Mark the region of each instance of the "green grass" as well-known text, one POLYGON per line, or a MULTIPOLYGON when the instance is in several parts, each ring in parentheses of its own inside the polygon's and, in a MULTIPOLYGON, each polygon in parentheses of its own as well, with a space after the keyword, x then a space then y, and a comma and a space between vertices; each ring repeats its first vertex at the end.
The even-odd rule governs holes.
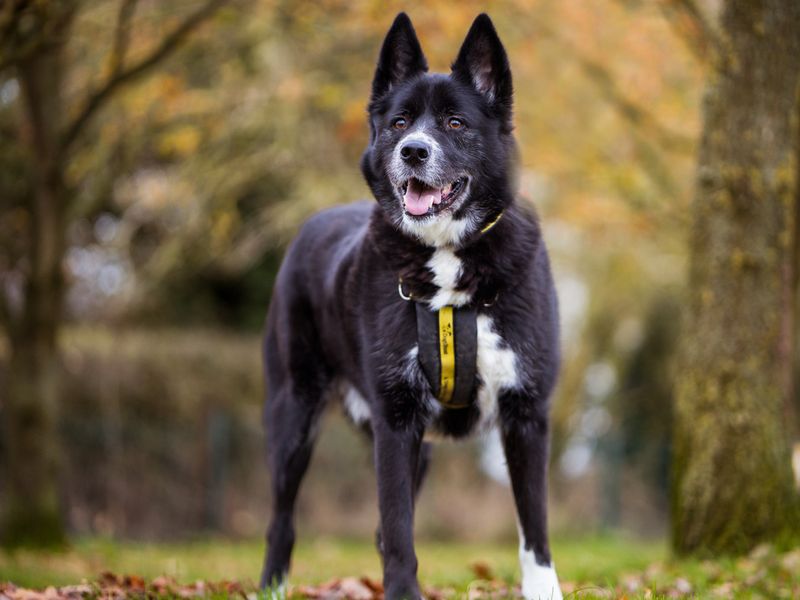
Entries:
MULTIPOLYGON (((706 598, 800 598, 800 548, 780 554, 767 545, 757 548, 749 556, 711 561, 670 559, 665 543, 643 541, 615 535, 572 538, 557 536, 552 547, 558 572, 568 598, 574 590, 594 591, 580 598, 663 598, 684 595, 706 598)), ((10 581, 18 586, 38 589, 96 579, 102 571, 140 576, 149 580, 163 574, 185 585, 197 581, 239 581, 248 589, 258 578, 264 545, 260 541, 200 540, 194 542, 153 544, 115 541, 94 538, 79 540, 66 552, 36 552, 32 551, 0 552, 0 581, 10 581)), ((417 546, 420 564, 419 574, 422 585, 451 590, 460 599, 477 579, 472 564, 479 563, 490 572, 493 579, 513 583, 519 580, 516 544, 488 544, 421 541, 417 546)), ((380 564, 372 544, 366 541, 321 538, 299 543, 295 554, 290 583, 312 585, 347 576, 366 576, 380 581, 380 564)))
MULTIPOLYGON (((138 574, 148 579, 165 574, 182 582, 228 580, 257 581, 264 547, 261 541, 206 540, 186 543, 155 544, 113 541, 100 539, 83 539, 75 542, 69 551, 58 553, 21 550, 13 553, 0 553, 0 581, 10 581, 21 587, 41 588, 51 585, 63 585, 94 578, 104 570, 120 574, 138 574)), ((553 549, 560 577, 565 580, 590 581, 602 585, 613 583, 620 571, 639 571, 654 561, 665 558, 664 544, 629 540, 619 537, 590 537, 555 541, 553 549)), ((517 549, 515 544, 444 543, 423 541, 417 544, 420 580, 426 585, 462 587, 475 578, 470 565, 478 562, 486 565, 497 578, 514 582, 518 577, 517 549)), ((292 583, 317 584, 337 577, 366 575, 380 580, 380 562, 371 542, 322 538, 298 543, 293 562, 291 578, 292 583)))

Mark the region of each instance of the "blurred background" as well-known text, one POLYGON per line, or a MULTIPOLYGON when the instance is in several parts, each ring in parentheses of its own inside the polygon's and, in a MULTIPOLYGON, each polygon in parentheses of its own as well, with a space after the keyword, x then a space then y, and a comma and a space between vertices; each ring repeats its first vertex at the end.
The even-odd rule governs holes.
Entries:
MULTIPOLYGON (((510 54, 516 89, 516 130, 522 153, 522 195, 539 209, 554 262, 563 316, 565 367, 554 409, 553 525, 580 530, 617 526, 652 535, 665 532, 670 423, 668 365, 677 332, 676 308, 684 270, 684 245, 702 76, 682 31, 680 17, 648 2, 540 2, 387 4, 383 2, 252 2, 243 10, 223 7, 143 80, 119 90, 92 122, 65 165, 66 186, 75 194, 65 240, 66 322, 62 332, 64 382, 60 431, 65 446, 63 480, 70 531, 157 539, 208 531, 257 536, 265 526, 268 503, 260 417, 262 397, 259 334, 282 252, 304 218, 324 207, 370 196, 357 165, 367 141, 365 106, 378 48, 396 10, 408 8, 433 70, 447 71, 475 14, 489 11, 510 54)), ((481 538, 516 534, 500 450, 493 439, 470 444, 440 446, 418 516, 420 535, 481 538)), ((375 486, 368 445, 340 417, 338 407, 329 415, 301 501, 300 525, 309 531, 371 536, 377 520, 375 486)), ((16 136, 24 108, 17 78, 0 75, 1 280, 10 304, 18 297, 28 217, 26 162, 16 136)), ((94 2, 76 14, 66 47, 62 112, 72 113, 113 67, 107 64, 120 2, 94 2)), ((142 2, 130 19, 128 61, 145 56, 198 2, 142 2)))
MULTIPOLYGON (((0 339, 0 378, 11 375, 10 338, 32 267, 31 244, 49 250, 33 228, 33 189, 57 172, 53 192, 66 199, 53 218, 61 224, 60 285, 64 317, 51 331, 61 350, 57 362, 58 505, 70 535, 162 540, 209 534, 251 538, 263 535, 269 503, 261 426, 262 387, 259 336, 281 254, 303 220, 321 208, 370 196, 357 165, 367 140, 365 107, 379 44, 397 10, 409 11, 433 71, 447 71, 475 14, 489 12, 510 55, 516 92, 515 125, 521 152, 521 196, 539 210, 554 265, 563 318, 564 368, 553 407, 551 510, 553 532, 623 531, 658 538, 667 533, 672 391, 671 372, 687 271, 687 239, 705 70, 702 36, 692 6, 715 11, 716 0, 694 3, 633 0, 522 0, 498 2, 257 1, 235 2, 95 0, 88 2, 7 2, 0 5, 0 30, 17 11, 29 11, 0 56, 41 44, 60 44, 59 60, 25 76, 18 69, 0 69, 0 287, 6 336, 0 339), (59 118, 67 134, 39 164, 29 155, 30 142, 48 145, 40 123, 59 118), (35 38, 43 14, 56 24, 44 42, 35 38)), ((464 444, 439 445, 417 515, 419 537, 433 540, 504 541, 517 538, 512 502, 497 441, 490 436, 464 444)), ((378 519, 370 448, 334 407, 329 411, 300 500, 299 536, 332 535, 371 538, 378 519)), ((0 437, 0 453, 9 453, 11 431, 0 437)), ((0 510, 5 500, 8 475, 0 480, 0 510)))

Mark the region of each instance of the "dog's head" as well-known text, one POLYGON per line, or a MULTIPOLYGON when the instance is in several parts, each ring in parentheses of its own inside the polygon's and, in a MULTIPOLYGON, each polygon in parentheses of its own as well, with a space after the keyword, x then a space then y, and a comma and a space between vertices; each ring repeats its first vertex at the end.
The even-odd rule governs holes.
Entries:
POLYGON ((429 74, 426 60, 410 20, 404 12, 395 19, 382 46, 373 82, 369 110, 370 143, 362 158, 361 167, 367 181, 386 215, 401 229, 430 245, 455 245, 474 233, 503 210, 513 194, 513 169, 516 153, 512 132, 512 78, 506 53, 488 16, 483 13, 477 17, 468 33, 449 74, 429 74))

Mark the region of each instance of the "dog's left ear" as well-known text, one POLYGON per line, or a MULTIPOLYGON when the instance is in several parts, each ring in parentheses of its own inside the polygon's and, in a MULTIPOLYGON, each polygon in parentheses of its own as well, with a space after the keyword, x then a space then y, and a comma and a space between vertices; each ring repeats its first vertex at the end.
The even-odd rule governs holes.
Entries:
POLYGON ((379 99, 395 85, 428 70, 427 62, 410 19, 406 13, 402 12, 398 14, 388 32, 382 46, 372 85, 372 94, 371 101, 374 102, 379 99))
POLYGON ((452 75, 464 83, 472 86, 485 97, 489 104, 510 127, 513 89, 510 67, 506 52, 488 15, 482 12, 474 21, 452 66, 452 75))

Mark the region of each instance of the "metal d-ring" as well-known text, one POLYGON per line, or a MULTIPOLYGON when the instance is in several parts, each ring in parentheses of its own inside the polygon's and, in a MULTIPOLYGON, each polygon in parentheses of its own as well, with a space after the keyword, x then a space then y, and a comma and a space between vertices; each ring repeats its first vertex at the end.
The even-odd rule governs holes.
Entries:
POLYGON ((497 292, 493 298, 490 301, 482 303, 482 306, 487 308, 493 306, 496 302, 499 296, 499 292, 497 292))
POLYGON ((410 293, 406 296, 403 290, 403 284, 402 279, 399 279, 398 284, 398 293, 401 298, 405 301, 411 301, 413 298, 413 294, 410 293))

